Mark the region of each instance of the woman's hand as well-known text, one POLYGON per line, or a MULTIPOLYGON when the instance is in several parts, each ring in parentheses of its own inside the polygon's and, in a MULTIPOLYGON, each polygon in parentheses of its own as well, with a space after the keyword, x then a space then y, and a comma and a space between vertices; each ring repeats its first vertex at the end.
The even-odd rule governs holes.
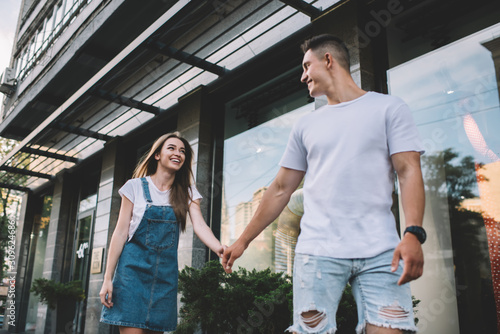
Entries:
POLYGON ((112 296, 113 288, 112 281, 108 279, 108 280, 105 279, 102 286, 101 290, 99 294, 101 301, 102 304, 108 308, 111 308, 113 305, 112 300, 112 296))
POLYGON ((227 246, 225 245, 220 245, 220 247, 214 250, 213 251, 220 257, 218 258, 222 258, 223 255, 225 250, 226 250, 227 246))

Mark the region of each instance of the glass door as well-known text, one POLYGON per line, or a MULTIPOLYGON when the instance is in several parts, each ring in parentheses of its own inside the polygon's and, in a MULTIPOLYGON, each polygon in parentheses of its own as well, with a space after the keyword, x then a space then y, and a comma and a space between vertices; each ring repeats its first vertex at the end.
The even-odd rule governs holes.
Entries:
MULTIPOLYGON (((79 213, 75 233, 75 240, 72 265, 72 280, 78 280, 82 282, 82 287, 87 293, 88 289, 88 283, 90 270, 92 241, 91 239, 93 227, 95 209, 92 209, 79 213)), ((76 314, 74 322, 74 329, 73 333, 84 333, 85 316, 86 306, 86 299, 78 303, 76 309, 76 314)))

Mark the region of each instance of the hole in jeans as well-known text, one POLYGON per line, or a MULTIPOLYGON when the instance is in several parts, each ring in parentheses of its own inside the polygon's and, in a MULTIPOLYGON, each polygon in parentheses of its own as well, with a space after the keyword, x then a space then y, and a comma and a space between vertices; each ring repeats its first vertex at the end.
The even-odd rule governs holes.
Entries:
POLYGON ((379 312, 379 316, 386 319, 391 320, 401 320, 405 319, 409 316, 409 312, 403 309, 401 306, 394 304, 394 305, 382 307, 379 312))
POLYGON ((305 330, 313 332, 318 332, 325 328, 328 322, 327 317, 325 312, 320 312, 316 310, 310 310, 301 313, 300 318, 302 325, 305 330))

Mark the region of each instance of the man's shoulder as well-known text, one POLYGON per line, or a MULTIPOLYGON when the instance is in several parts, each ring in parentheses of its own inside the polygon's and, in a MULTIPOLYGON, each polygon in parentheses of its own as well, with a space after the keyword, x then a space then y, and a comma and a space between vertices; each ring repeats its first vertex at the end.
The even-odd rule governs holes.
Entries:
POLYGON ((398 105, 401 104, 405 104, 405 103, 400 97, 388 94, 376 92, 371 91, 367 97, 371 99, 381 103, 394 104, 398 105))

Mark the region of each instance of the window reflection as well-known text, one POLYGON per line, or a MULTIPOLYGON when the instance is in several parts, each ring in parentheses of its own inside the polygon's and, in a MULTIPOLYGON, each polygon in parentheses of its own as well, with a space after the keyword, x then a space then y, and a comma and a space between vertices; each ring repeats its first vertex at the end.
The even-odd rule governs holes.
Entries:
POLYGON ((293 272, 293 263, 295 252, 295 248, 300 230, 300 221, 304 213, 303 200, 303 190, 301 185, 292 195, 289 202, 278 218, 277 230, 275 234, 276 238, 275 256, 276 262, 276 272, 284 272, 291 276, 293 272))
MULTIPOLYGON (((314 104, 307 104, 307 95, 301 92, 259 109, 250 114, 241 109, 232 109, 229 105, 226 117, 226 124, 224 148, 224 165, 221 240, 223 244, 230 245, 239 237, 256 211, 264 193, 280 169, 278 164, 285 149, 289 134, 294 123, 300 117, 314 109, 314 104)), ((235 264, 239 267, 261 270, 268 268, 289 272, 291 268, 290 257, 293 251, 290 247, 293 243, 293 233, 284 226, 284 215, 282 214, 253 241, 243 255, 235 264)))
MULTIPOLYGON (((43 277, 43 265, 44 267, 46 249, 49 227, 52 204, 52 196, 44 196, 42 206, 40 213, 36 215, 31 234, 30 248, 29 250, 30 258, 33 258, 32 274, 30 286, 35 279, 43 277)), ((34 332, 36 326, 38 314, 37 314, 39 302, 39 297, 30 292, 27 308, 25 332, 34 332)))
POLYGON ((493 42, 500 32, 500 24, 490 28, 392 69, 388 73, 391 93, 404 99, 411 107, 426 149, 422 161, 427 201, 424 224, 430 231, 432 236, 424 248, 426 255, 426 266, 423 278, 415 282, 418 297, 422 298, 422 307, 430 309, 439 302, 444 306, 425 318, 422 326, 428 326, 439 316, 447 315, 459 322, 461 333, 494 333, 500 320, 500 260, 498 256, 499 241, 500 203, 500 136, 498 132, 500 124, 499 88, 497 84, 499 60, 491 55, 498 52, 498 38, 493 42), (451 299, 435 298, 447 290, 451 282, 453 287, 450 292, 456 294, 457 306, 451 299), (434 295, 428 292, 435 288, 434 295))

